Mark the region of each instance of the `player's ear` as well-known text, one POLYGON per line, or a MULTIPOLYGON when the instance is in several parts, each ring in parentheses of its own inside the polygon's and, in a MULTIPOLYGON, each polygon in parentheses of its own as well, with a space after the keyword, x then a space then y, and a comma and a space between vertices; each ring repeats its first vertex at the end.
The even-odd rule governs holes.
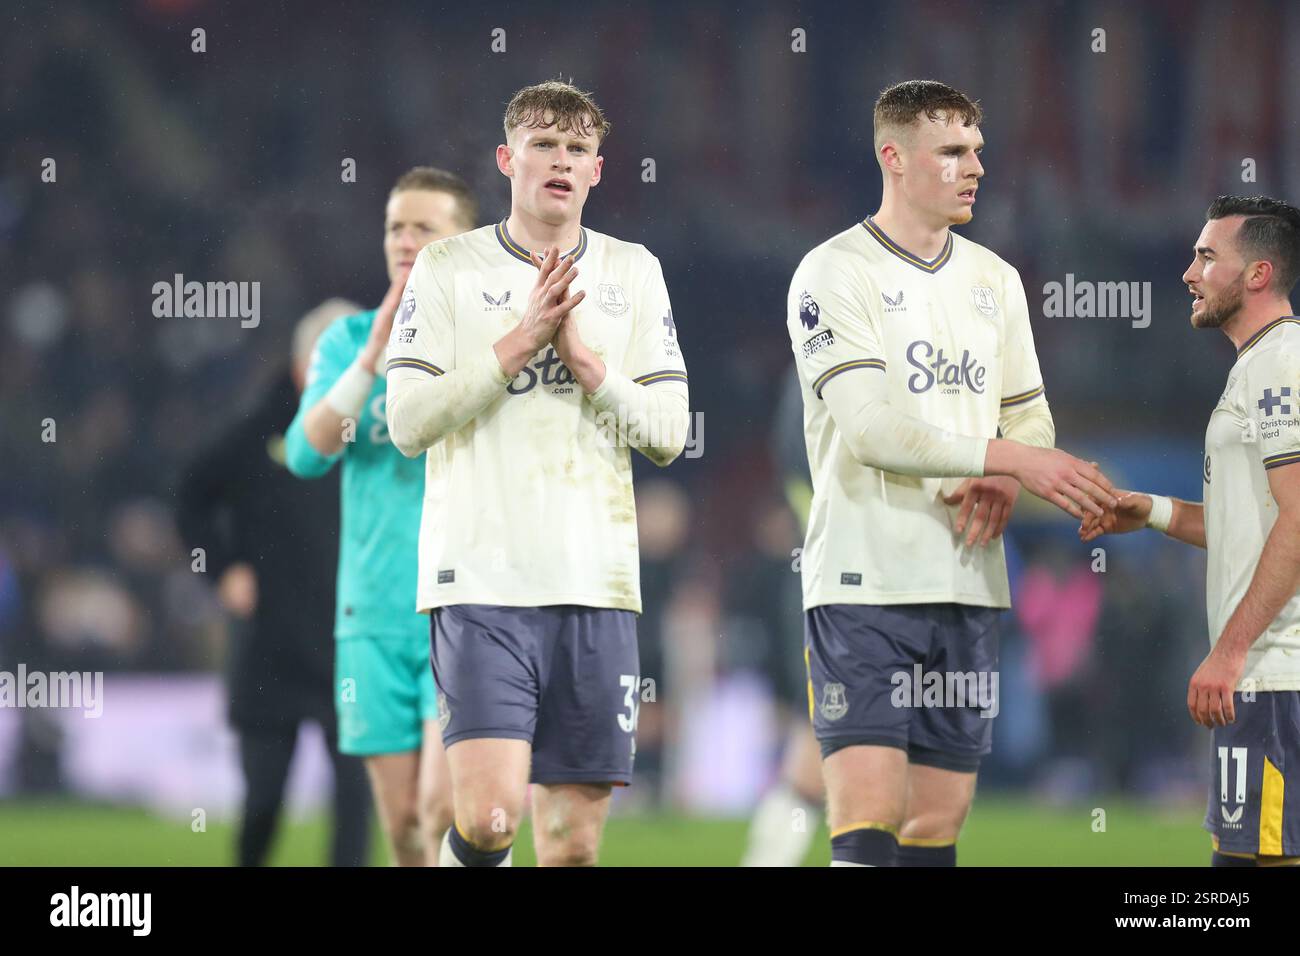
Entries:
POLYGON ((884 170, 898 174, 902 174, 902 159, 897 145, 891 141, 885 141, 878 150, 878 158, 884 170))
POLYGON ((513 151, 510 146, 503 144, 499 144, 496 150, 496 161, 498 169, 503 175, 513 178, 513 151))
POLYGON ((590 183, 591 186, 595 186, 600 182, 604 158, 603 156, 597 155, 594 166, 594 174, 590 183))
POLYGON ((1250 264, 1248 268, 1247 288, 1253 291, 1264 291, 1270 285, 1273 275, 1273 268, 1272 263, 1266 260, 1261 260, 1250 264))
POLYGON ((1255 264, 1255 269, 1252 269, 1252 280, 1251 285, 1252 289, 1257 289, 1263 291, 1269 287, 1270 282, 1273 282, 1273 264, 1267 259, 1262 259, 1255 264))

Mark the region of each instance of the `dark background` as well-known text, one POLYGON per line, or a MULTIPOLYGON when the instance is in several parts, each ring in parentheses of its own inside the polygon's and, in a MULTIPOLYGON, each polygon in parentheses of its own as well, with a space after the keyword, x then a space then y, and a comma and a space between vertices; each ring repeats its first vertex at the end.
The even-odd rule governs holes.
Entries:
MULTIPOLYGON (((0 667, 191 673, 219 670, 229 623, 172 524, 177 471, 209 434, 247 409, 286 352, 293 323, 312 306, 336 294, 374 306, 386 288, 381 247, 382 207, 393 179, 414 164, 446 166, 478 190, 484 224, 508 213, 508 184, 493 165, 505 103, 519 87, 558 75, 592 91, 612 122, 603 179, 586 204, 585 225, 648 246, 662 261, 704 431, 704 455, 658 474, 684 491, 690 535, 647 588, 670 667, 700 687, 741 671, 771 672, 774 642, 800 642, 798 616, 775 621, 744 582, 789 560, 799 537, 779 519, 781 487, 770 449, 772 416, 791 362, 783 311, 790 274, 805 251, 878 208, 881 181, 871 150, 871 106, 882 87, 905 78, 940 78, 982 101, 986 172, 973 222, 960 231, 1013 263, 1023 277, 1060 446, 1097 459, 1118 484, 1198 499, 1201 434, 1234 357, 1226 338, 1188 327, 1189 296, 1180 281, 1209 201, 1221 192, 1294 198, 1300 158, 1296 84, 1286 67, 1300 50, 1300 15, 1285 3, 1202 3, 518 4, 491 9, 409 2, 289 4, 140 0, 118 3, 5 4, 0 27, 0 667), (189 279, 261 282, 262 324, 244 330, 236 319, 155 319, 152 286, 178 273, 189 279), (1042 286, 1070 275, 1093 281, 1150 281, 1154 304, 1149 329, 1118 319, 1044 318, 1042 286), (57 182, 41 182, 43 158, 57 160, 57 182), (340 182, 343 159, 356 159, 357 182, 340 182), (192 28, 206 30, 206 53, 191 52, 192 28), (506 53, 491 52, 493 28, 506 29, 506 53), (806 30, 807 53, 791 52, 793 29, 806 30), (57 442, 41 441, 44 419, 56 420, 57 442), (655 160, 656 182, 641 181, 643 159, 655 160), (1097 27, 1106 30, 1106 53, 1091 50, 1097 27), (1254 159, 1257 182, 1242 182, 1245 159, 1254 159)), ((1011 528, 1018 607, 1005 628, 1004 703, 987 782, 1044 791, 1200 792, 1205 744, 1182 708, 1187 677, 1206 650, 1202 555, 1149 535, 1107 542, 1104 575, 1058 514, 1023 496, 1011 528)), ((676 688, 665 677, 659 699, 670 707, 676 688)))

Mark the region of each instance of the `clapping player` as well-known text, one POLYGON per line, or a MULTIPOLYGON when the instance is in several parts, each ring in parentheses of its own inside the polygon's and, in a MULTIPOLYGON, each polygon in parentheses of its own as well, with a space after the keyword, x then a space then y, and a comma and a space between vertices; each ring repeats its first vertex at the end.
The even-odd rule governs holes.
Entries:
POLYGON ((299 410, 286 436, 289 469, 302 478, 319 477, 342 459, 343 476, 336 626, 336 703, 341 751, 364 757, 393 861, 399 865, 437 865, 439 843, 451 821, 450 786, 437 719, 438 708, 428 655, 425 618, 415 613, 417 535, 424 494, 422 462, 402 456, 390 441, 385 413, 386 379, 379 373, 399 300, 415 257, 426 243, 471 229, 477 216, 475 198, 459 176, 429 167, 418 167, 399 177, 387 200, 383 246, 391 288, 379 308, 339 319, 325 331, 316 347, 299 410))
POLYGON ((433 657, 453 787, 455 823, 443 844, 442 862, 462 866, 506 866, 531 780, 536 849, 541 865, 594 865, 613 786, 630 784, 640 692, 636 621, 641 604, 630 447, 664 467, 684 448, 689 417, 686 371, 660 263, 644 247, 583 228, 580 217, 590 189, 600 182, 608 123, 591 97, 566 83, 549 82, 519 91, 508 105, 496 166, 511 182, 510 214, 499 223, 427 246, 418 256, 389 345, 387 414, 393 441, 408 456, 427 454, 426 498, 421 527, 418 608, 431 613, 433 657))

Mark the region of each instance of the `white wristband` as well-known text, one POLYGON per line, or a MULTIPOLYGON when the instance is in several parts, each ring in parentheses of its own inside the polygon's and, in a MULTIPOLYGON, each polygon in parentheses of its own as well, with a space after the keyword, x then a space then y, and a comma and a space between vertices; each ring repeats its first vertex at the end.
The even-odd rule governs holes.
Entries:
POLYGON ((362 412, 373 385, 375 374, 361 367, 358 358, 343 373, 325 395, 325 401, 332 410, 345 418, 356 418, 362 412))
POLYGON ((1167 532, 1173 513, 1173 502, 1171 498, 1163 496, 1151 495, 1152 503, 1151 511, 1147 520, 1147 526, 1163 533, 1167 532))

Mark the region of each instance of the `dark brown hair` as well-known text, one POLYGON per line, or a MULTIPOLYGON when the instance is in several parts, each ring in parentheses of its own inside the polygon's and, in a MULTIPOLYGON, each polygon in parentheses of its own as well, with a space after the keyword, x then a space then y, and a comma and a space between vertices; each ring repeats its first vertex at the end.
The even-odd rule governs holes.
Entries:
POLYGON ((978 103, 954 88, 935 80, 910 80, 893 85, 882 91, 877 100, 873 113, 875 145, 879 150, 885 130, 890 127, 905 128, 917 122, 922 114, 929 120, 949 121, 958 117, 965 126, 980 125, 984 114, 978 103))
POLYGON ((1250 197, 1220 196, 1214 200, 1207 210, 1206 221, 1238 215, 1247 217, 1239 227, 1235 240, 1239 251, 1245 261, 1269 261, 1274 267, 1273 289, 1287 296, 1300 276, 1300 210, 1286 202, 1262 196, 1250 197))

